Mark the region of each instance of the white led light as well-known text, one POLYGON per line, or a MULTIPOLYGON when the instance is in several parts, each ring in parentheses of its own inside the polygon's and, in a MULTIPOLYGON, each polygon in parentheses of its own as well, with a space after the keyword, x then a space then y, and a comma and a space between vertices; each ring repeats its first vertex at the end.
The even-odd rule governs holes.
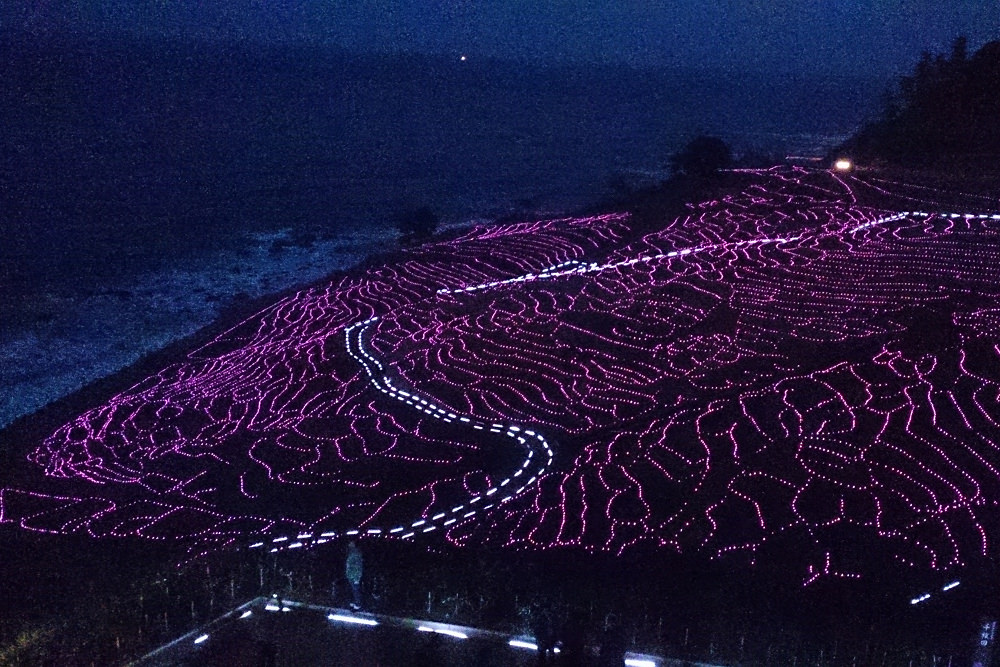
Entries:
POLYGON ((332 621, 369 626, 377 626, 378 622, 373 619, 330 613, 327 618, 332 621))
POLYGON ((468 639, 468 635, 458 631, 447 629, 437 628, 421 625, 417 629, 423 632, 430 632, 444 635, 460 639, 468 639))

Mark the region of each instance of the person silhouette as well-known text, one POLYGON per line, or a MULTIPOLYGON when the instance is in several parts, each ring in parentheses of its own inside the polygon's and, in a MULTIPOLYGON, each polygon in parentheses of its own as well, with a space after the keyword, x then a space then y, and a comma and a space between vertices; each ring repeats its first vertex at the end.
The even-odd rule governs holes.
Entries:
POLYGON ((601 639, 598 664, 602 667, 621 667, 625 664, 626 642, 625 632, 617 618, 613 615, 607 620, 605 629, 601 639))
POLYGON ((351 588, 352 597, 351 608, 358 611, 361 607, 362 597, 361 585, 363 572, 363 556, 355 541, 353 539, 348 546, 347 555, 345 563, 345 577, 351 588))
POLYGON ((584 627, 584 622, 579 612, 574 612, 568 617, 561 630, 561 652, 558 664, 568 667, 581 667, 584 663, 586 639, 586 633, 584 627))
POLYGON ((535 639, 537 650, 538 665, 543 665, 548 664, 554 653, 555 638, 552 620, 550 613, 546 608, 539 606, 534 611, 532 622, 532 629, 535 639))

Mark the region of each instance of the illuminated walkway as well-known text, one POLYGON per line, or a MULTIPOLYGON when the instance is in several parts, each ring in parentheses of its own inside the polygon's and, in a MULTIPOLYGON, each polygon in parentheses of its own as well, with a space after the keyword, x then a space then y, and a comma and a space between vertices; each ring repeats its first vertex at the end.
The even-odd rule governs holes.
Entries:
MULTIPOLYGON (((313 665, 433 664, 446 665, 534 665, 537 659, 533 638, 419 619, 395 617, 259 597, 133 662, 134 667, 162 667, 185 664, 257 665, 267 651, 273 649, 279 664, 313 665)), ((684 664, 714 667, 703 663, 687 663, 658 656, 629 652, 624 663, 629 667, 671 667, 684 664)))

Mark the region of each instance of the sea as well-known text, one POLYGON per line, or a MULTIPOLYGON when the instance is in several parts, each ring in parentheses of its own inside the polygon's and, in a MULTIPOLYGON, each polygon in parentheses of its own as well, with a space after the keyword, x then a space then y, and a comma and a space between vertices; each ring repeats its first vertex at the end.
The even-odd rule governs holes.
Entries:
POLYGON ((321 45, 227 43, 111 35, 2 35, 0 45, 0 428, 207 325, 233 304, 313 282, 397 244, 396 221, 407 212, 426 205, 449 227, 569 213, 631 188, 653 185, 669 176, 669 157, 695 136, 709 134, 727 140, 736 155, 780 162, 787 155, 821 156, 877 114, 889 82, 860 76, 740 72, 691 66, 660 69, 516 62, 408 54, 363 55, 321 45))

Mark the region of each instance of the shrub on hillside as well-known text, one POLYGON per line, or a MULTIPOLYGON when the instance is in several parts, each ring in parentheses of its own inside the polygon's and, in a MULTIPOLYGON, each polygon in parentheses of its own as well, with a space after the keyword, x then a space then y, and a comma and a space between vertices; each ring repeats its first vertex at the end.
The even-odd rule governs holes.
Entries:
POLYGON ((732 166, 732 155, 730 147, 720 138, 702 135, 693 139, 679 152, 673 155, 670 161, 671 167, 675 174, 679 174, 702 177, 711 175, 718 170, 732 166))
POLYGON ((429 206, 422 206, 404 212, 398 217, 396 225, 401 234, 403 243, 415 243, 424 241, 434 235, 439 224, 439 218, 429 206))

